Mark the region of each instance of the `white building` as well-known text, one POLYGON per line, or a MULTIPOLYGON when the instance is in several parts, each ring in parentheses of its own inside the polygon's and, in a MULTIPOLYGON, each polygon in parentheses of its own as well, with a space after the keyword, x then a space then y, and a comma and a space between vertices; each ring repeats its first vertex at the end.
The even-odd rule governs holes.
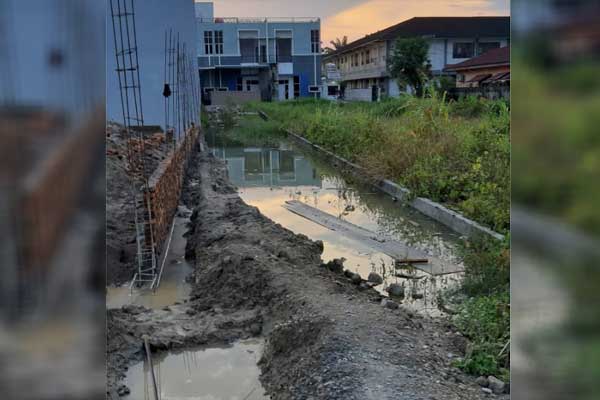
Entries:
POLYGON ((484 53, 491 49, 508 46, 510 41, 510 17, 416 17, 359 39, 330 54, 323 57, 323 63, 334 63, 340 72, 345 98, 351 100, 369 100, 380 95, 385 96, 396 96, 407 88, 399 88, 395 80, 391 79, 388 68, 388 61, 392 54, 395 41, 399 38, 422 37, 429 41, 429 58, 434 76, 443 74, 446 66, 459 63, 484 53))

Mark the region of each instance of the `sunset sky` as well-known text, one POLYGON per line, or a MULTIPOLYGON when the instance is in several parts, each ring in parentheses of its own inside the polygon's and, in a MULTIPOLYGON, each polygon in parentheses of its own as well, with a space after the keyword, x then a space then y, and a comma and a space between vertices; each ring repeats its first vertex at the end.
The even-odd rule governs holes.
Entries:
POLYGON ((228 17, 322 17, 322 39, 325 47, 333 39, 347 35, 350 41, 355 40, 365 35, 387 27, 416 16, 476 16, 509 15, 510 11, 510 0, 347 0, 214 0, 215 16, 228 17))

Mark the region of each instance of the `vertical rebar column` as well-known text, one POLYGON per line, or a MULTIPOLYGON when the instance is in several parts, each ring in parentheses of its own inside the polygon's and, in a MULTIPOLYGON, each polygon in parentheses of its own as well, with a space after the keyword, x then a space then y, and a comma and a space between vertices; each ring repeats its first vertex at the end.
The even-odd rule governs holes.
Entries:
POLYGON ((130 173, 136 232, 138 271, 135 280, 139 284, 150 281, 154 282, 156 278, 156 265, 155 244, 151 203, 148 178, 149 172, 145 163, 145 149, 144 134, 141 128, 144 124, 141 91, 140 73, 134 7, 134 0, 129 0, 129 11, 128 0, 115 0, 110 1, 115 53, 119 83, 124 126, 126 133, 128 169, 130 173))

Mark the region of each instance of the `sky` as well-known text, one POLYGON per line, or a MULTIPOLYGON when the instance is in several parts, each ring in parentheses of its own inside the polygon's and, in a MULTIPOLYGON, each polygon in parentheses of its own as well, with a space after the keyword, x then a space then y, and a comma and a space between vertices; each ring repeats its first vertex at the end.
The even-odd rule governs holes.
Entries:
POLYGON ((327 46, 329 41, 347 35, 350 42, 366 35, 416 16, 477 16, 510 15, 510 0, 327 0, 213 0, 215 17, 321 17, 323 46, 327 46))

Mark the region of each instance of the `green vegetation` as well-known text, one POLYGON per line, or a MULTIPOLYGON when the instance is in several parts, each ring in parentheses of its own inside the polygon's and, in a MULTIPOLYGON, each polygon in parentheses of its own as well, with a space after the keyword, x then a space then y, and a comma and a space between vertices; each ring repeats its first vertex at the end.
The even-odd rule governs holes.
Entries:
POLYGON ((508 104, 500 101, 488 101, 471 98, 448 102, 431 89, 424 98, 406 96, 377 103, 337 103, 322 101, 304 100, 281 103, 264 103, 249 105, 251 109, 263 109, 283 129, 294 131, 340 155, 369 168, 374 175, 387 178, 407 187, 417 196, 423 196, 442 203, 499 232, 508 232, 509 223, 510 185, 509 177, 510 157, 509 130, 510 121, 508 104))
MULTIPOLYGON (((600 137, 597 132, 600 121, 600 76, 597 72, 600 65, 598 58, 570 59, 566 64, 552 58, 550 49, 553 42, 546 36, 537 38, 525 48, 513 47, 513 69, 519 73, 513 74, 513 95, 516 105, 513 117, 515 131, 512 157, 514 172, 512 182, 514 203, 558 220, 597 239, 600 234, 600 214, 598 210, 600 163, 600 137)), ((582 252, 576 252, 566 260, 548 257, 538 257, 536 267, 553 276, 562 284, 569 297, 567 318, 549 337, 547 332, 532 333, 529 339, 537 348, 528 354, 537 362, 544 377, 550 376, 560 389, 579 399, 597 399, 597 378, 600 374, 600 314, 600 271, 596 257, 582 252), (552 349, 552 364, 547 364, 549 349, 552 349)))
POLYGON ((516 88, 515 97, 518 105, 514 112, 515 131, 520 133, 514 136, 513 161, 522 173, 515 174, 513 180, 514 197, 519 203, 556 217, 593 235, 600 235, 600 214, 597 207, 600 196, 600 185, 596 184, 600 168, 600 142, 598 132, 600 121, 600 77, 597 73, 600 63, 585 63, 562 66, 549 70, 536 70, 516 59, 514 62, 519 71, 513 82, 516 88))
POLYGON ((428 54, 429 48, 429 44, 426 39, 419 37, 414 38, 401 38, 396 40, 393 52, 390 61, 390 75, 394 78, 401 84, 408 85, 412 87, 418 97, 422 97, 424 93, 424 89, 427 82, 431 76, 431 65, 428 54))
POLYGON ((505 381, 509 381, 509 351, 510 327, 509 290, 497 294, 470 298, 461 305, 461 309, 454 321, 456 325, 470 341, 465 358, 456 365, 471 374, 487 376, 493 375, 505 381))
POLYGON ((458 308, 458 313, 454 318, 454 322, 457 328, 471 341, 464 359, 456 365, 473 375, 493 375, 505 381, 509 380, 509 371, 510 307, 509 289, 510 283, 510 266, 509 237, 503 242, 487 239, 481 239, 465 243, 463 250, 463 259, 465 266, 465 275, 460 293, 464 296, 469 296, 467 300, 461 302, 458 308))

